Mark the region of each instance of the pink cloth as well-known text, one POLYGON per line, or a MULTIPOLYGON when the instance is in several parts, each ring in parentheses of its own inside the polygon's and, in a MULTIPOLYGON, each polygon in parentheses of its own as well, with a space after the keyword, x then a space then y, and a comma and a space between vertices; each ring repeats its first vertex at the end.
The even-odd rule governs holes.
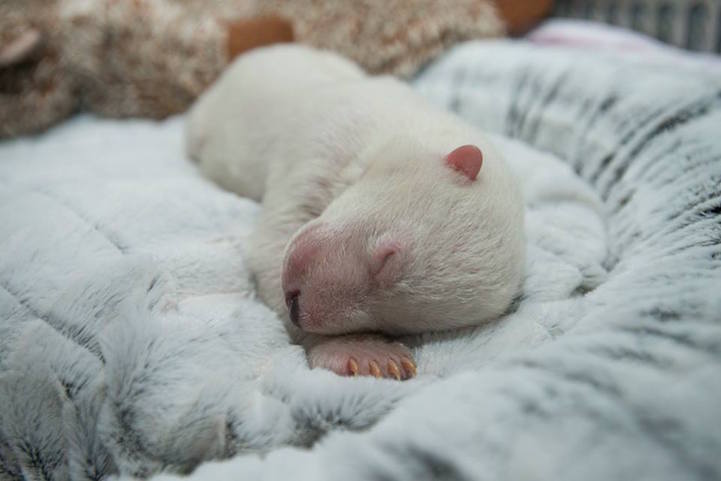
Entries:
POLYGON ((651 37, 633 31, 596 22, 579 20, 553 19, 542 24, 527 35, 528 40, 536 44, 557 46, 562 44, 571 48, 593 49, 594 51, 611 52, 632 58, 640 63, 650 63, 664 65, 672 64, 681 68, 689 68, 708 74, 721 76, 721 57, 711 54, 691 52, 663 43, 651 37))

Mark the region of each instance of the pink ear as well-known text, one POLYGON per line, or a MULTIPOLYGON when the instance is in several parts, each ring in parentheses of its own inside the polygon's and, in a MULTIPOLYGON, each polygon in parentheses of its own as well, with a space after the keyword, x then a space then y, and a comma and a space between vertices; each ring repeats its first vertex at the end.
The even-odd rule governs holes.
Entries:
POLYGON ((371 255, 370 264, 371 276, 384 287, 388 287, 394 283, 400 275, 402 266, 401 253, 401 244, 392 240, 385 240, 380 242, 371 255))
POLYGON ((483 161, 483 156, 481 151, 476 145, 463 145, 465 146, 458 147, 446 156, 446 161, 448 165, 454 169, 459 171, 465 175, 471 181, 475 180, 481 168, 483 161))

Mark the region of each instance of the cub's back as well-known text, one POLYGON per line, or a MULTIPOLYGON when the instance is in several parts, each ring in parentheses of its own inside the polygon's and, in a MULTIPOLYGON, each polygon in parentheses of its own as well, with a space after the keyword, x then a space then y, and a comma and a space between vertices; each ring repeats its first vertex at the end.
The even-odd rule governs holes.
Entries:
POLYGON ((364 74, 356 65, 336 55, 297 45, 281 45, 259 49, 239 57, 197 101, 189 112, 186 128, 186 150, 189 156, 198 163, 202 172, 228 190, 259 200, 262 198, 267 170, 266 159, 273 154, 267 150, 282 141, 283 133, 296 129, 299 119, 294 117, 293 109, 294 99, 301 98, 309 92, 317 92, 326 86, 364 78, 364 74))

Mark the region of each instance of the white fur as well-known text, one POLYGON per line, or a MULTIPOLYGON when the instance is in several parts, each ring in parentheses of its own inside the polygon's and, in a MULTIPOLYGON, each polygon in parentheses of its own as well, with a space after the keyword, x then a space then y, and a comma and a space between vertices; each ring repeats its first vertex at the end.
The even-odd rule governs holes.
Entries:
POLYGON ((301 290, 302 319, 308 322, 304 329, 328 335, 369 329, 390 332, 417 332, 478 324, 503 314, 520 287, 524 254, 522 198, 515 179, 488 137, 453 116, 434 108, 403 83, 388 77, 368 77, 349 62, 332 54, 298 46, 276 46, 256 51, 239 59, 192 109, 188 130, 189 150, 207 176, 241 195, 263 200, 264 213, 250 244, 249 262, 256 275, 261 298, 278 312, 286 312, 281 285, 283 259, 310 242, 323 244, 322 252, 312 259, 301 290), (485 159, 479 177, 472 182, 443 163, 445 155, 464 143, 480 146, 485 159), (375 285, 366 268, 375 249, 384 243, 399 246, 393 282, 375 285))

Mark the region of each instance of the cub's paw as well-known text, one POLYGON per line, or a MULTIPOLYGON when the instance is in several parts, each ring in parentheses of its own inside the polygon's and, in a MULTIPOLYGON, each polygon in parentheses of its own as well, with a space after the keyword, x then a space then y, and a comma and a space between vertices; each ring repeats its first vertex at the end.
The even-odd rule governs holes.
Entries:
POLYGON ((311 368, 322 368, 330 370, 341 376, 371 376, 402 380, 413 378, 416 374, 416 367, 410 350, 400 342, 390 341, 382 337, 370 335, 366 336, 359 335, 330 337, 319 342, 308 349, 307 354, 311 368))

